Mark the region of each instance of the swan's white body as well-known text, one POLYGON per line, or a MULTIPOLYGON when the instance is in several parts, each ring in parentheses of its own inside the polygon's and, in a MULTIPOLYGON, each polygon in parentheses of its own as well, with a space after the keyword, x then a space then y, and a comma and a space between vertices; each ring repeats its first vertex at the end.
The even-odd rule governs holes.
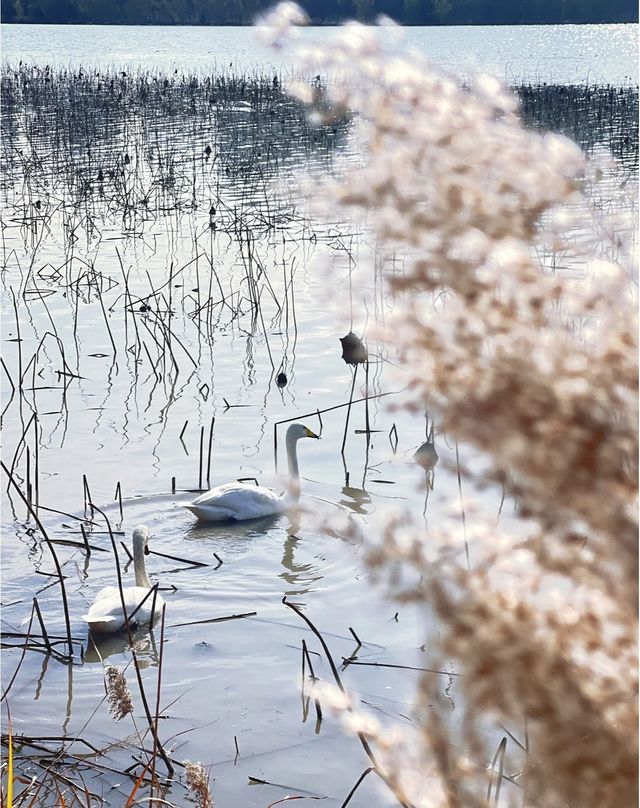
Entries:
POLYGON ((299 473, 296 446, 298 440, 305 437, 314 438, 319 437, 302 424, 293 424, 288 428, 286 436, 286 446, 290 479, 288 491, 278 492, 266 487, 237 482, 229 483, 214 488, 198 497, 191 503, 185 506, 202 521, 244 521, 282 513, 295 504, 299 497, 299 473))
POLYGON ((81 617, 89 624, 90 631, 101 633, 115 633, 123 629, 125 625, 122 602, 124 600, 127 615, 132 616, 129 624, 133 628, 151 623, 153 617, 160 618, 164 601, 157 593, 150 593, 151 586, 146 573, 144 557, 149 537, 149 529, 145 526, 139 526, 133 530, 133 546, 136 586, 124 588, 122 600, 118 587, 110 586, 103 588, 98 594, 88 613, 81 617), (140 602, 142 606, 138 609, 140 602))

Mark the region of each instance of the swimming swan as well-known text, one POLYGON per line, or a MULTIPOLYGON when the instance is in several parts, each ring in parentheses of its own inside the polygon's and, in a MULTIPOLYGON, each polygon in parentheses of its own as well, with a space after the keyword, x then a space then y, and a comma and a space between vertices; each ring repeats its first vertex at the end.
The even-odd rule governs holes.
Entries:
MULTIPOLYGON (((133 551, 136 586, 123 588, 123 598, 127 615, 133 616, 129 623, 132 629, 150 623, 155 602, 154 618, 160 618, 164 601, 158 593, 149 593, 151 586, 146 571, 144 557, 147 551, 150 532, 146 526, 140 525, 133 530, 133 551), (137 608, 143 600, 143 606, 137 608)), ((125 624, 121 597, 118 587, 108 586, 99 592, 88 613, 81 618, 89 624, 89 630, 100 633, 115 633, 124 628, 125 624)))
POLYGON ((230 520, 241 521, 282 513, 298 501, 300 489, 296 444, 300 438, 319 438, 316 434, 302 424, 292 424, 288 429, 286 435, 286 447, 290 480, 288 491, 280 493, 264 486, 258 486, 237 482, 228 483, 214 488, 198 497, 191 503, 184 506, 197 516, 201 521, 226 521, 230 520))

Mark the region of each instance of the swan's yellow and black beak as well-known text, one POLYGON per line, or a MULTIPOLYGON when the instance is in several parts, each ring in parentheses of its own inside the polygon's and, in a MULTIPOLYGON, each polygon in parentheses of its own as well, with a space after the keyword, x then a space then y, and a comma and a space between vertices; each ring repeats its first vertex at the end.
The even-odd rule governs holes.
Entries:
POLYGON ((312 431, 309 428, 305 427, 305 431, 306 437, 311 438, 319 439, 321 437, 312 431))

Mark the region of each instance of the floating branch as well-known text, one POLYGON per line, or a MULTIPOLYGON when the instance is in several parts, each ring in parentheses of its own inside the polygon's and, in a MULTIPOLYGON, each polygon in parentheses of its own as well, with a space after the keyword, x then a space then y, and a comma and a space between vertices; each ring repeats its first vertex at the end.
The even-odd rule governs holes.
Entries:
POLYGON ((256 611, 246 613, 234 614, 222 617, 193 621, 177 624, 171 624, 169 628, 189 626, 200 624, 208 624, 217 623, 240 619, 242 619, 258 615, 256 611))
POLYGON ((153 550, 147 549, 146 554, 152 555, 175 561, 187 564, 196 567, 206 567, 211 565, 205 563, 187 559, 166 554, 153 550))

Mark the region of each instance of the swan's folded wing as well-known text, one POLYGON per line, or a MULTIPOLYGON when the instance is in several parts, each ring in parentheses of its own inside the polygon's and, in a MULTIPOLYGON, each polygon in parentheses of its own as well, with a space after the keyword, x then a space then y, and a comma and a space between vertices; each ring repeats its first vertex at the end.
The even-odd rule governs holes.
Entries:
POLYGON ((282 512, 286 507, 285 496, 267 487, 248 485, 240 483, 231 483, 217 487, 202 495, 186 506, 199 516, 218 520, 227 519, 244 520, 257 518, 282 512))
POLYGON ((119 597, 119 588, 112 586, 107 586, 100 590, 97 594, 95 598, 94 603, 105 598, 119 597))

